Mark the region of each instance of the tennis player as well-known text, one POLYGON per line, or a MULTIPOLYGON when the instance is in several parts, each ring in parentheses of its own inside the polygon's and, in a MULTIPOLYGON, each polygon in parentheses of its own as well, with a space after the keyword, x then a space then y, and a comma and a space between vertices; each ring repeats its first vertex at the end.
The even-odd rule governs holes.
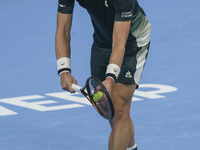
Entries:
MULTIPOLYGON (((91 17, 92 22, 94 29, 93 39, 94 41, 91 50, 91 75, 99 78, 110 93, 114 106, 115 112, 115 116, 110 122, 112 130, 109 140, 109 150, 137 150, 137 146, 134 137, 134 129, 130 114, 130 108, 133 95, 136 88, 138 88, 140 79, 142 74, 149 48, 151 33, 151 26, 143 10, 138 4, 137 0, 77 0, 82 7, 85 8, 91 17)), ((60 76, 62 89, 66 90, 70 92, 74 92, 72 88, 72 83, 77 84, 77 80, 71 75, 70 56, 70 33, 72 22, 74 4, 74 0, 59 0, 57 17, 56 46, 56 55, 57 59, 58 73, 60 76)))

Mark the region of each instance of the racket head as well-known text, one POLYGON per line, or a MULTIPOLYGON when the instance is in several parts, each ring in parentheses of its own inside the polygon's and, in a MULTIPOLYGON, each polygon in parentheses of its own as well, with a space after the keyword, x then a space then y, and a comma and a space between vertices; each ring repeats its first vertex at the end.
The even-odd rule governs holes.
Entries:
POLYGON ((94 77, 91 77, 87 79, 85 88, 86 88, 88 95, 91 100, 91 102, 94 107, 99 113, 100 115, 106 119, 110 120, 111 119, 114 117, 114 107, 110 96, 108 92, 102 83, 98 78, 94 77), (103 95, 97 102, 93 100, 93 95, 97 93, 99 91, 100 91, 104 94, 103 95))

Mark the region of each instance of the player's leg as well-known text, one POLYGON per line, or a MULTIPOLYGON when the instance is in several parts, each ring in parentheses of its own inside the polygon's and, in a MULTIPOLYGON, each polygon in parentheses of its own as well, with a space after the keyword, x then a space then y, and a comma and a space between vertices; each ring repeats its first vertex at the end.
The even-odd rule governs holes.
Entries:
MULTIPOLYGON (((134 126, 132 120, 131 121, 132 125, 131 126, 131 137, 129 143, 128 148, 135 147, 136 147, 135 137, 134 130, 134 126)), ((135 148, 134 150, 136 150, 135 148)))
POLYGON ((133 94, 136 87, 136 85, 134 84, 130 85, 126 85, 119 83, 115 83, 117 84, 114 84, 112 92, 112 98, 115 110, 115 115, 113 119, 111 124, 112 128, 112 131, 110 135, 109 144, 109 150, 126 150, 130 145, 130 147, 134 145, 135 144, 134 137, 134 130, 132 121, 130 117, 130 108, 133 94))
POLYGON ((129 55, 125 55, 119 76, 116 84, 114 84, 112 92, 112 100, 114 104, 115 110, 115 116, 112 123, 111 124, 112 129, 113 129, 110 136, 109 146, 109 150, 125 150, 128 148, 132 147, 131 149, 137 150, 135 143, 134 134, 134 129, 132 121, 130 117, 130 108, 133 94, 136 88, 136 84, 137 86, 141 77, 144 66, 148 52, 149 47, 149 43, 148 45, 135 49, 137 50, 132 52, 134 53, 129 53, 129 55))
MULTIPOLYGON (((126 144, 127 147, 124 150, 128 147, 134 147, 135 142, 134 137, 134 129, 132 121, 129 114, 130 112, 130 107, 133 93, 134 93, 136 87, 136 83, 138 86, 143 69, 146 59, 148 53, 149 45, 148 43, 146 46, 134 49, 126 56, 126 53, 125 55, 119 76, 116 83, 113 88, 112 95, 111 94, 115 107, 115 116, 114 121, 110 123, 113 130, 110 136, 109 145, 110 150, 113 149, 113 146, 118 147, 114 144, 117 143, 115 140, 119 140, 118 138, 116 139, 117 135, 120 130, 122 130, 121 126, 123 126, 123 121, 126 122, 127 128, 129 130, 125 130, 124 133, 127 137, 122 137, 127 140, 125 142, 124 140, 123 148, 126 144), (127 108, 126 110, 124 109, 127 108), (116 114, 117 111, 117 116, 116 114), (120 120, 119 122, 117 121, 120 120)), ((110 56, 110 52, 105 50, 105 48, 98 47, 97 45, 93 44, 92 50, 91 63, 91 74, 96 77, 103 81, 105 80, 105 76, 106 68, 108 64, 110 56)), ((122 150, 124 149, 119 149, 122 150)))
MULTIPOLYGON (((126 150, 138 150, 133 148, 136 148, 136 146, 134 134, 134 128, 132 120, 131 121, 131 129, 130 133, 131 131, 131 136, 128 146, 128 148, 131 148, 126 150)), ((109 121, 111 128, 113 128, 113 121, 111 120, 109 121)))

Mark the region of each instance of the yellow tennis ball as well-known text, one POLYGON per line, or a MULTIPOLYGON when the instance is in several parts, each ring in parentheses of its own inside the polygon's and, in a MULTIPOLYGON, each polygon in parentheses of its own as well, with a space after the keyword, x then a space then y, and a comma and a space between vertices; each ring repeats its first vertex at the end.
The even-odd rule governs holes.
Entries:
POLYGON ((104 94, 100 91, 96 92, 98 93, 93 94, 93 98, 94 102, 98 102, 98 101, 103 95, 104 94))

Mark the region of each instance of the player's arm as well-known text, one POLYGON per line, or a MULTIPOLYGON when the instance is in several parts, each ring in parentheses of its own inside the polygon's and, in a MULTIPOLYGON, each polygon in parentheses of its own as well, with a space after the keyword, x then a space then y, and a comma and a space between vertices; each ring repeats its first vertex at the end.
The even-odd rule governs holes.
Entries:
POLYGON ((130 30, 130 21, 115 21, 114 25, 113 34, 113 36, 112 51, 111 56, 109 62, 109 64, 115 64, 119 66, 120 68, 124 57, 125 49, 125 47, 130 30))
POLYGON ((70 50, 71 52, 70 45, 70 40, 71 38, 70 33, 72 21, 72 14, 65 14, 58 12, 57 15, 57 25, 56 36, 55 43, 56 55, 57 59, 59 59, 63 57, 67 57, 70 58, 70 50))
POLYGON ((59 59, 63 57, 67 57, 70 58, 70 33, 72 22, 72 17, 74 4, 74 0, 58 0, 58 6, 57 21, 57 25, 56 36, 55 43, 56 55, 57 59, 59 59))
POLYGON ((109 92, 111 93, 112 86, 117 77, 114 75, 120 72, 120 67, 121 67, 124 56, 125 51, 125 47, 130 30, 130 21, 115 21, 113 31, 113 36, 112 51, 111 56, 109 62, 109 66, 108 64, 107 70, 106 77, 107 75, 106 82, 105 81, 104 84, 109 92))
POLYGON ((72 83, 78 84, 77 83, 76 79, 73 78, 70 73, 71 72, 70 61, 70 50, 71 52, 70 43, 70 38, 71 40, 70 33, 72 21, 72 13, 70 14, 65 14, 58 12, 57 15, 57 26, 55 44, 56 56, 57 58, 58 72, 61 78, 61 83, 62 89, 67 90, 70 92, 73 92, 72 85, 71 87, 72 83), (60 70, 59 68, 60 66, 60 70))
POLYGON ((109 62, 109 65, 107 66, 106 77, 107 77, 106 80, 107 82, 109 79, 108 85, 112 86, 112 80, 110 80, 112 78, 115 82, 120 72, 120 68, 122 64, 124 56, 125 51, 125 47, 130 30, 131 22, 132 18, 132 14, 135 2, 134 0, 116 0, 114 2, 115 20, 113 30, 112 52, 109 62))

